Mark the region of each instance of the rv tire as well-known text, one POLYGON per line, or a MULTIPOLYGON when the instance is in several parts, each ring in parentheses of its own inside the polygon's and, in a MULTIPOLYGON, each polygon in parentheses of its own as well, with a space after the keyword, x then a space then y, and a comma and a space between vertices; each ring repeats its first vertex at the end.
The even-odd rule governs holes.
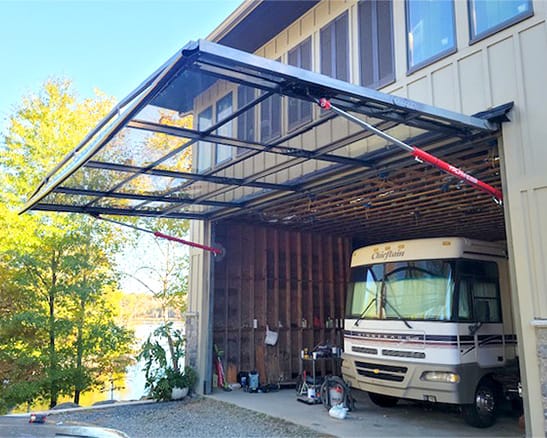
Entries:
POLYGON ((399 399, 396 397, 386 395, 372 392, 368 392, 370 398, 372 402, 378 406, 383 407, 393 407, 398 403, 399 399))
POLYGON ((490 379, 483 379, 478 385, 475 393, 474 402, 471 404, 463 406, 463 415, 466 422, 473 427, 482 428, 486 428, 492 426, 496 419, 496 413, 498 405, 498 394, 496 384, 490 379))

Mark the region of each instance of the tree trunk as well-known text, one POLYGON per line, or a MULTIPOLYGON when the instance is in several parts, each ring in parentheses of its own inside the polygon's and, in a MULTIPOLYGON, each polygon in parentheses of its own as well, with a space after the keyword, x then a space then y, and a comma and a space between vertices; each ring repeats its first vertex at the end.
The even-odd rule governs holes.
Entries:
POLYGON ((58 398, 57 377, 57 368, 55 346, 55 315, 54 311, 55 299, 55 294, 51 289, 48 302, 49 306, 49 368, 50 390, 50 402, 49 407, 52 408, 56 406, 58 398))
POLYGON ((85 315, 85 299, 81 297, 80 304, 80 309, 78 318, 77 335, 76 345, 77 349, 76 364, 76 378, 74 394, 74 403, 79 404, 81 390, 83 389, 83 383, 84 373, 82 368, 83 356, 83 327, 85 315))
POLYGON ((49 407, 52 408, 56 406, 58 400, 57 367, 57 363, 55 343, 55 305, 56 283, 57 261, 54 253, 52 256, 51 265, 52 278, 51 279, 51 286, 49 290, 48 302, 49 306, 49 322, 48 326, 49 336, 49 369, 50 391, 50 403, 49 407))

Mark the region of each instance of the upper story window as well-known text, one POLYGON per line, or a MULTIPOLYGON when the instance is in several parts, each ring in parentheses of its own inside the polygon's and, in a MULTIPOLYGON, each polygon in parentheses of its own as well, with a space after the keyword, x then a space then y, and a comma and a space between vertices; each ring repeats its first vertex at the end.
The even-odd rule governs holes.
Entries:
POLYGON ((348 26, 348 13, 345 12, 326 26, 320 30, 320 47, 321 73, 340 80, 349 81, 349 61, 348 57, 349 49, 348 26))
POLYGON ((494 33, 533 15, 532 0, 469 0, 468 7, 470 22, 471 41, 475 41, 494 33))
POLYGON ((407 0, 406 5, 407 37, 408 52, 407 52, 409 73, 452 53, 456 50, 455 33, 454 5, 452 0, 407 0))
MULTIPOLYGON (((310 102, 306 102, 299 99, 289 98, 288 101, 288 126, 289 130, 294 128, 312 119, 312 107, 310 102)), ((309 38, 288 52, 288 64, 294 66, 302 68, 302 69, 311 70, 312 66, 312 53, 311 38, 309 38)))
MULTIPOLYGON (((197 144, 197 168, 198 172, 202 172, 212 167, 213 145, 211 142, 199 141, 197 144)), ((198 130, 201 132, 211 127, 212 126, 213 114, 212 107, 209 107, 204 110, 198 114, 198 130)))
POLYGON ((280 136, 281 134, 281 96, 278 94, 274 94, 262 102, 260 106, 260 128, 261 132, 260 137, 262 143, 266 143, 280 136))
MULTIPOLYGON (((255 106, 246 111, 237 118, 237 138, 244 141, 255 142, 255 106)), ((253 88, 242 85, 238 87, 237 100, 237 104, 238 110, 250 103, 254 100, 254 88, 253 88)), ((245 152, 245 148, 237 147, 237 154, 245 152)))
POLYGON ((393 46, 392 13, 392 2, 385 0, 365 0, 358 3, 358 26, 360 65, 361 85, 371 88, 379 88, 388 84, 395 80, 394 54, 393 46))
MULTIPOLYGON (((275 94, 264 100, 260 105, 260 139, 262 143, 266 143, 280 136, 281 134, 281 109, 282 103, 280 94, 275 94)), ((280 61, 279 57, 276 61, 280 61)))
MULTIPOLYGON (((217 101, 216 106, 216 119, 217 123, 221 121, 232 114, 232 92, 217 101)), ((220 144, 216 144, 215 165, 231 158, 233 149, 232 147, 220 144)), ((232 138, 232 120, 218 128, 217 134, 224 137, 232 138)))

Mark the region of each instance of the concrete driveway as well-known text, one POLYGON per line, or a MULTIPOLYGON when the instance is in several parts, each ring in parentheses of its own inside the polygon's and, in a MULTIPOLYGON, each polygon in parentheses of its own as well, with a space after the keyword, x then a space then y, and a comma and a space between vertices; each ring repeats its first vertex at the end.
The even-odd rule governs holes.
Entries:
POLYGON ((295 389, 284 389, 280 391, 265 393, 249 393, 239 390, 228 392, 216 390, 210 397, 293 422, 308 427, 321 433, 335 436, 352 438, 361 437, 394 437, 409 436, 432 437, 522 437, 525 433, 518 427, 518 419, 508 414, 501 415, 494 426, 486 429, 477 429, 466 424, 457 410, 446 406, 438 406, 426 407, 422 405, 403 401, 393 408, 381 408, 373 404, 366 393, 356 390, 353 394, 357 401, 355 410, 351 411, 343 421, 330 417, 323 405, 308 405, 297 401, 295 389))

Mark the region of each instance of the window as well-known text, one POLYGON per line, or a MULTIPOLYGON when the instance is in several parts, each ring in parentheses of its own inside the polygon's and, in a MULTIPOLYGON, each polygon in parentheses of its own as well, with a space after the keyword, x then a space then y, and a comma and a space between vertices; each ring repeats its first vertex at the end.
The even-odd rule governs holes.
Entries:
POLYGON ((453 1, 425 0, 407 0, 406 4, 407 24, 407 44, 408 70, 413 71, 455 51, 456 47, 455 42, 455 33, 454 8, 453 1))
MULTIPOLYGON (((262 143, 266 143, 280 136, 281 134, 281 96, 276 93, 261 103, 260 108, 260 138, 262 143)), ((279 57, 276 61, 280 61, 279 57)))
MULTIPOLYGON (((237 138, 244 141, 255 142, 255 108, 254 106, 238 117, 237 126, 237 138)), ((238 109, 240 109, 254 100, 254 90, 253 88, 241 85, 238 89, 238 109)), ((246 151, 246 149, 239 147, 236 154, 240 154, 246 151)))
MULTIPOLYGON (((216 107, 216 117, 217 123, 221 121, 232 114, 232 94, 231 92, 217 102, 216 107)), ((216 144, 215 165, 229 159, 232 157, 232 147, 220 144, 216 144)), ((218 128, 217 134, 224 137, 232 137, 232 120, 218 128)))
MULTIPOLYGON (((197 156, 197 168, 198 172, 202 172, 212 167, 213 144, 209 142, 199 141, 197 144, 198 151, 197 156)), ((206 130, 212 126, 212 107, 208 107, 208 108, 198 114, 198 129, 201 133, 206 130)))
POLYGON ((497 264, 493 262, 478 261, 470 260, 462 260, 458 262, 459 284, 458 303, 458 320, 473 320, 479 322, 499 323, 502 319, 501 314, 501 308, 499 288, 499 279, 497 264))
POLYGON ((349 54, 348 25, 348 14, 346 12, 331 22, 320 31, 321 61, 321 73, 340 80, 349 81, 348 52, 349 54))
MULTIPOLYGON (((312 114, 312 107, 310 102, 306 102, 295 98, 288 98, 288 126, 290 130, 306 122, 311 120, 312 114)), ((288 64, 294 66, 311 71, 312 64, 311 43, 311 38, 309 38, 288 52, 288 64)))
POLYGON ((470 23, 471 39, 473 41, 483 38, 533 15, 532 0, 469 0, 468 7, 470 23))
POLYGON ((358 25, 361 85, 372 88, 379 88, 386 85, 395 80, 394 56, 393 43, 392 16, 392 2, 383 0, 369 0, 359 2, 358 7, 358 25))

